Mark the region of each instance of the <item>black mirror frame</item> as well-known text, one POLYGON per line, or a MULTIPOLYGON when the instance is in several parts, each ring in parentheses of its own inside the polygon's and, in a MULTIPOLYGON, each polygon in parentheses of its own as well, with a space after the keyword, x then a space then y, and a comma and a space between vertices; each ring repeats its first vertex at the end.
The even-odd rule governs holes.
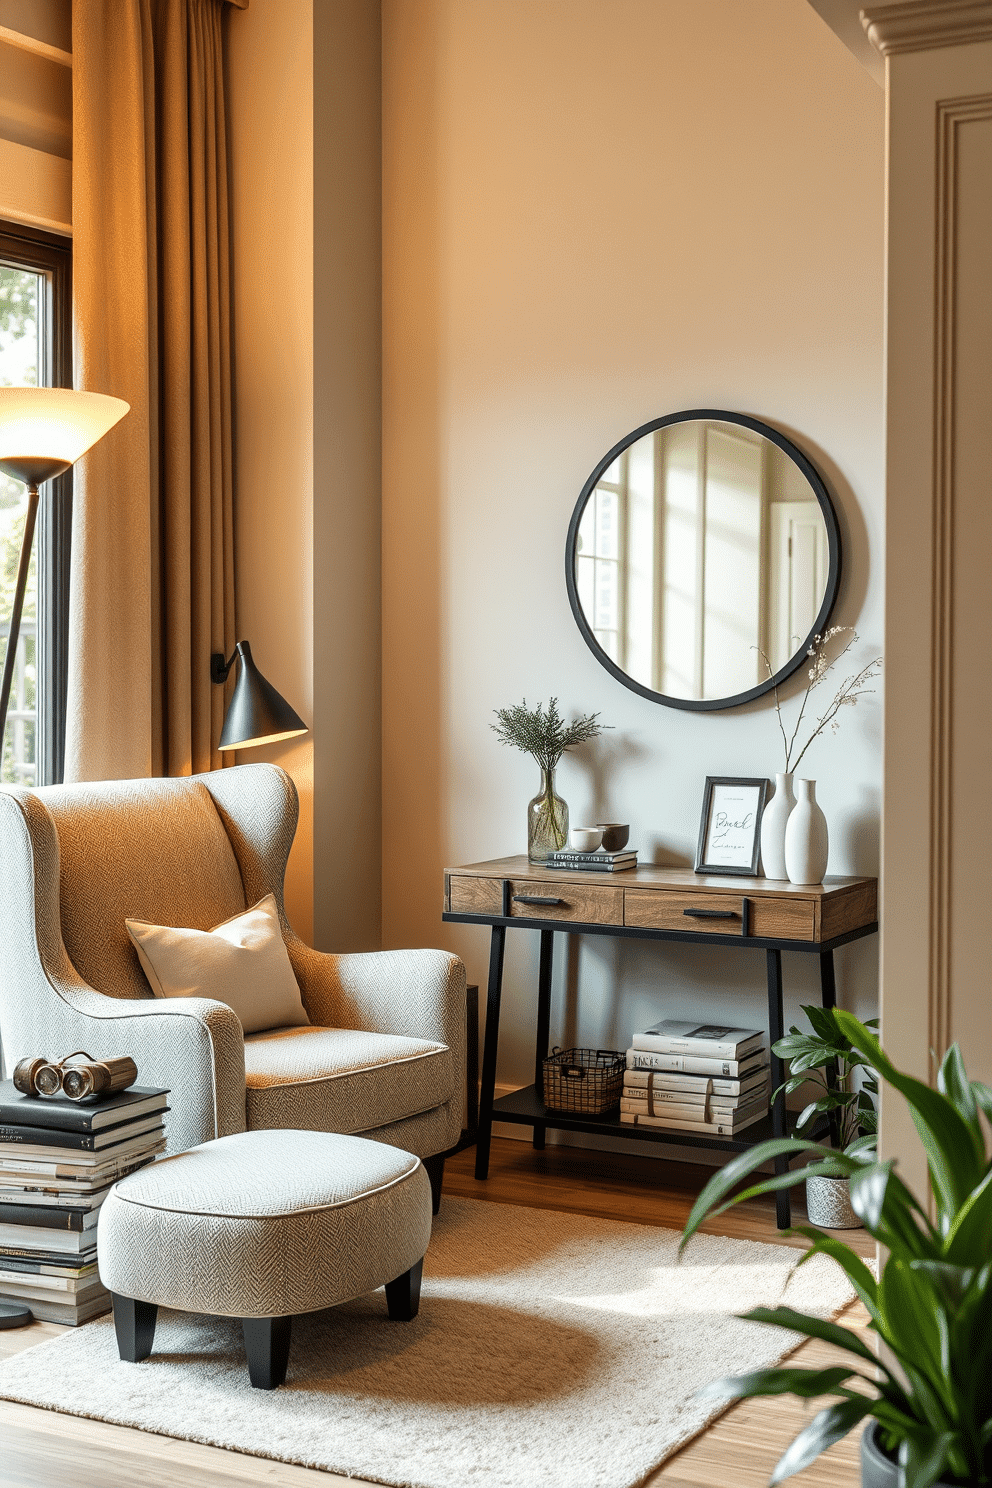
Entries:
POLYGON ((779 686, 803 664, 814 636, 823 633, 837 598, 841 575, 841 544, 837 516, 823 480, 804 452, 774 427, 746 415, 713 409, 693 409, 658 418, 639 427, 619 441, 598 463, 583 487, 569 522, 565 558, 565 576, 569 603, 580 633, 599 663, 624 686, 650 700, 671 707, 697 712, 722 711, 753 701, 779 686), (579 602, 575 570, 578 530, 587 501, 606 470, 627 448, 648 434, 677 423, 706 420, 739 425, 770 440, 796 464, 812 488, 824 518, 828 542, 828 571, 823 601, 811 631, 784 667, 757 686, 732 697, 716 699, 683 699, 659 693, 634 680, 617 666, 598 643, 579 602))

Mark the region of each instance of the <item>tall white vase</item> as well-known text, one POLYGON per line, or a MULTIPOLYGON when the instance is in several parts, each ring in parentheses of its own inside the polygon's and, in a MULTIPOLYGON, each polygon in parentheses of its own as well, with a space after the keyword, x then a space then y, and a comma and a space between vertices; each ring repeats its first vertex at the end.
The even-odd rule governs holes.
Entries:
POLYGON ((826 871, 828 856, 828 834, 826 818, 815 799, 815 781, 797 777, 795 781, 796 804, 788 819, 785 836, 785 862, 789 880, 796 885, 813 885, 821 883, 826 871))
POLYGON ((785 837, 787 822, 795 804, 793 792, 793 777, 791 773, 777 773, 775 779, 775 793, 762 812, 760 835, 762 870, 766 878, 777 880, 788 880, 788 874, 785 857, 785 837))

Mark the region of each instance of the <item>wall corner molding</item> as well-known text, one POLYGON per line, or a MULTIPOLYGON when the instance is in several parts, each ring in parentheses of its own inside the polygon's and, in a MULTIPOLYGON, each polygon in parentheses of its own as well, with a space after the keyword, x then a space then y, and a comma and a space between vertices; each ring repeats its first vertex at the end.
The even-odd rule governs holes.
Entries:
POLYGON ((884 56, 992 40, 992 0, 902 0, 902 2, 866 6, 860 13, 862 25, 873 46, 884 56))

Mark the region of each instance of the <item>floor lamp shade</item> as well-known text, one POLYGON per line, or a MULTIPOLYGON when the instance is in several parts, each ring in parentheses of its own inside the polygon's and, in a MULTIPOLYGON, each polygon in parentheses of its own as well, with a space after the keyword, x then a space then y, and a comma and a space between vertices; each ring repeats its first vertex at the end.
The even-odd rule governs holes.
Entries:
POLYGON ((0 471, 28 486, 28 497, 0 688, 0 749, 4 736, 41 485, 64 473, 130 411, 128 402, 103 394, 50 387, 0 387, 0 471))
POLYGON ((57 388, 35 387, 2 387, 0 391, 0 469, 29 486, 36 486, 66 470, 100 439, 130 410, 125 401, 108 395, 57 388))
POLYGON ((225 718, 218 747, 222 751, 249 747, 280 740, 309 732, 307 726, 292 707, 258 670, 253 660, 248 642, 237 642, 235 654, 226 665, 221 655, 212 659, 212 676, 215 681, 223 681, 236 658, 241 662, 233 696, 225 718))

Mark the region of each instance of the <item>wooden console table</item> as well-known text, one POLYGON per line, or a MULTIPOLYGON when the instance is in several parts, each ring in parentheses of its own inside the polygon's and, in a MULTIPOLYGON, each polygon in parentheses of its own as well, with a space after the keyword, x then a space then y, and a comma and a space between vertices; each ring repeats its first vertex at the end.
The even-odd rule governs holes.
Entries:
MULTIPOLYGON (((444 921, 492 927, 475 1177, 487 1178, 493 1118, 533 1127, 534 1146, 543 1149, 546 1128, 592 1132, 623 1138, 737 1152, 793 1129, 782 1095, 773 1104, 769 1117, 732 1138, 623 1125, 616 1114, 594 1117, 549 1110, 543 1103, 542 1062, 549 1052, 551 983, 555 931, 723 946, 734 950, 765 951, 770 1045, 784 1035, 782 950, 818 956, 823 1007, 835 1006, 834 949, 877 932, 877 881, 872 878, 827 878, 822 885, 806 887, 760 878, 698 875, 689 870, 645 866, 617 874, 547 869, 516 856, 445 870, 444 921), (534 1084, 494 1101, 505 937, 508 928, 532 929, 540 933, 534 1084)), ((789 1191, 776 1194, 777 1224, 782 1229, 790 1224, 789 1191)), ((783 1083, 783 1062, 771 1053, 772 1089, 783 1083)), ((775 1159, 775 1172, 786 1172, 789 1158, 775 1159)))

